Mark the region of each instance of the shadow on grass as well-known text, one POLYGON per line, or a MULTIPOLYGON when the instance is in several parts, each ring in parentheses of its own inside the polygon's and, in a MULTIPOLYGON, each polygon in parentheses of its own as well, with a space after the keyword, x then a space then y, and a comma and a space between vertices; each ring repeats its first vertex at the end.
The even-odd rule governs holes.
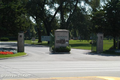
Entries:
POLYGON ((35 43, 31 43, 31 45, 40 45, 49 46, 49 44, 45 43, 36 43, 38 44, 35 43))
MULTIPOLYGON (((5 45, 10 45, 7 47, 16 47, 17 46, 17 42, 1 42, 0 45, 0 47, 3 47, 5 45)), ((48 47, 49 45, 45 43, 41 44, 42 43, 38 44, 24 44, 24 46, 37 47, 48 47)))
POLYGON ((89 44, 70 44, 71 47, 81 47, 79 46, 84 47, 91 47, 91 45, 89 44))
POLYGON ((93 55, 106 56, 120 56, 120 53, 116 53, 115 51, 105 51, 101 53, 93 52, 85 53, 85 54, 89 55, 93 55))
POLYGON ((58 54, 71 54, 71 52, 50 52, 49 54, 51 55, 58 54))

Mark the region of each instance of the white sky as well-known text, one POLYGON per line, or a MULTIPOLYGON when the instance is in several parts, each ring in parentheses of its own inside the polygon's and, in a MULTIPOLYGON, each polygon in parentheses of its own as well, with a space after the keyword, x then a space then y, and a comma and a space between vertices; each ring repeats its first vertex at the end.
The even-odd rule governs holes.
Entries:
POLYGON ((34 23, 36 23, 35 19, 31 16, 30 15, 30 20, 34 23))
MULTIPOLYGON (((88 11, 88 14, 91 10, 91 7, 84 3, 84 1, 82 1, 81 4, 81 6, 85 6, 86 7, 86 11, 88 11)), ((45 5, 46 9, 50 11, 49 12, 53 15, 54 15, 55 11, 54 9, 50 9, 48 5, 45 5)), ((35 18, 30 17, 30 20, 34 23, 36 23, 34 19, 35 18)), ((56 17, 60 19, 60 14, 58 13, 57 12, 56 17)), ((54 4, 54 5, 57 9, 59 5, 58 4, 54 4)), ((105 5, 101 2, 102 4, 100 5, 105 5)), ((78 5, 79 5, 79 4, 78 3, 78 5)), ((68 13, 68 15, 69 15, 69 14, 68 13)))

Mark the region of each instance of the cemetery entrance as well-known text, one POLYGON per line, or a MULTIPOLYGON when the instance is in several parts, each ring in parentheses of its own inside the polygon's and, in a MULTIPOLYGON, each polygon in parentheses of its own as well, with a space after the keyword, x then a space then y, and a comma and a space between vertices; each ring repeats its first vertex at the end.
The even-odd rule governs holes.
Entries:
POLYGON ((0 39, 0 54, 6 54, 4 55, 9 54, 14 54, 18 52, 24 52, 24 33, 22 32, 20 33, 18 33, 18 39, 17 37, 13 37, 13 39, 9 37, 7 37, 1 36, 0 39), (16 47, 17 45, 17 49, 16 47))
POLYGON ((96 34, 98 35, 94 34, 92 35, 91 48, 92 53, 93 52, 97 52, 98 53, 103 52, 103 34, 101 33, 96 34))

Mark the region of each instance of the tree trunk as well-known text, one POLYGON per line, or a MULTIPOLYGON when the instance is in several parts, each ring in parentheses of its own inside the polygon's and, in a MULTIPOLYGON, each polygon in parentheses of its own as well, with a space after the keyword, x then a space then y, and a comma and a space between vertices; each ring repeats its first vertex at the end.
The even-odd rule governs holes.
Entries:
MULTIPOLYGON (((51 24, 50 23, 46 23, 44 20, 44 24, 46 28, 47 36, 50 36, 51 30, 51 24)), ((48 44, 50 44, 50 41, 48 41, 48 44)))
POLYGON ((60 13, 60 17, 61 21, 60 26, 61 29, 65 29, 65 25, 63 24, 65 24, 64 17, 64 13, 63 6, 63 2, 61 2, 60 13))
POLYGON ((117 37, 117 49, 119 49, 119 37, 117 37))
POLYGON ((40 25, 38 17, 36 16, 35 22, 36 20, 37 25, 38 37, 38 43, 43 42, 41 40, 41 36, 40 25))
POLYGON ((116 40, 114 36, 114 41, 113 39, 114 44, 113 48, 116 49, 116 40))
MULTIPOLYGON (((47 30, 47 35, 50 36, 51 30, 49 27, 47 30)), ((50 44, 50 41, 48 41, 48 44, 50 44)))
POLYGON ((38 32, 38 43, 42 42, 41 39, 41 32, 39 28, 37 28, 38 32))

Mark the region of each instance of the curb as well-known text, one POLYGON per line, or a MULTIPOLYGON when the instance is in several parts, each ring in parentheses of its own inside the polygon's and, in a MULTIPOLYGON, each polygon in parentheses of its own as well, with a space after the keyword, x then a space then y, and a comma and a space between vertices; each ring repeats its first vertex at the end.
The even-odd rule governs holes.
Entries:
POLYGON ((30 78, 16 79, 2 79, 5 80, 120 80, 120 77, 108 77, 96 76, 92 76, 90 77, 60 77, 46 78, 30 78))
POLYGON ((106 80, 120 80, 120 77, 109 77, 105 76, 107 77, 98 76, 98 78, 102 78, 106 80))
POLYGON ((28 56, 27 52, 26 55, 13 57, 4 58, 0 58, 0 60, 10 59, 15 58, 23 57, 28 56))

